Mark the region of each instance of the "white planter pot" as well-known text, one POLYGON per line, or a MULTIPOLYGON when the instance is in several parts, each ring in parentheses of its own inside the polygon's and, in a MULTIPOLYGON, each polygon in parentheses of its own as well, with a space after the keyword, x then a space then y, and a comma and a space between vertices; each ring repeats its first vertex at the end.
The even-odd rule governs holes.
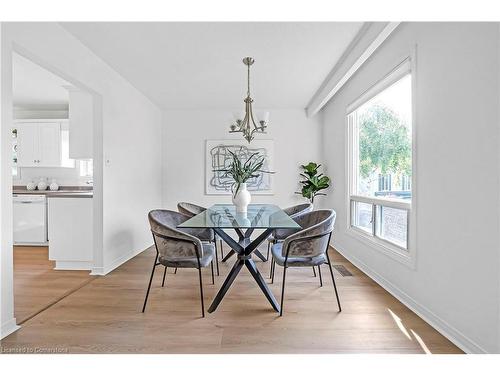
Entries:
POLYGON ((246 183, 241 183, 238 191, 236 195, 232 194, 232 201, 233 203, 236 207, 236 212, 247 212, 248 205, 250 204, 251 200, 251 196, 247 189, 246 183))

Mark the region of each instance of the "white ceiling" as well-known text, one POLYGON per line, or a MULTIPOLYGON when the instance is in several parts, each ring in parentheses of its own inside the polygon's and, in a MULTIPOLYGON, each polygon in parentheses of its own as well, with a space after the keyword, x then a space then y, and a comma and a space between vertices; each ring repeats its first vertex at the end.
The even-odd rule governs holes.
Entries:
POLYGON ((13 53, 13 103, 15 107, 30 109, 59 110, 68 109, 68 91, 63 87, 71 84, 48 71, 24 57, 16 53, 13 53))
POLYGON ((222 109, 242 107, 246 89, 246 68, 241 61, 244 56, 253 56, 256 62, 252 67, 251 76, 252 95, 255 108, 304 108, 362 26, 362 22, 350 23, 334 22, 322 23, 145 23, 92 22, 88 23, 61 23, 64 27, 161 108, 166 109, 222 109))

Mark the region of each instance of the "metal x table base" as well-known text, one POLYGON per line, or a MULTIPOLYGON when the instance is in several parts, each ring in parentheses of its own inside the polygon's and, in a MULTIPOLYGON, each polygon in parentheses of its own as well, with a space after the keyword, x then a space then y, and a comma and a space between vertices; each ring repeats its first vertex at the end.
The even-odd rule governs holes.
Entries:
MULTIPOLYGON (((238 228, 234 228, 239 238, 239 243, 246 241, 250 242, 250 237, 253 232, 254 228, 248 229, 244 232, 243 232, 238 228)), ((235 254, 237 253, 232 247, 232 246, 228 244, 231 248, 231 249, 227 255, 222 259, 222 262, 225 262, 235 254)), ((264 262, 268 261, 267 260, 261 252, 257 249, 256 248, 253 252, 253 253, 264 262)), ((257 246, 261 244, 259 242, 259 244, 257 246)))
POLYGON ((237 259, 236 261, 208 310, 209 314, 215 311, 244 265, 247 268, 275 311, 279 312, 279 306, 276 300, 262 276, 258 270, 255 263, 252 259, 252 252, 256 254, 260 259, 265 260, 264 256, 256 249, 260 244, 267 239, 273 230, 271 227, 267 229, 253 241, 249 238, 253 232, 253 228, 247 229, 244 233, 238 228, 234 228, 240 240, 236 241, 220 228, 213 228, 216 233, 231 247, 232 251, 222 260, 225 261, 233 254, 237 254, 237 259))

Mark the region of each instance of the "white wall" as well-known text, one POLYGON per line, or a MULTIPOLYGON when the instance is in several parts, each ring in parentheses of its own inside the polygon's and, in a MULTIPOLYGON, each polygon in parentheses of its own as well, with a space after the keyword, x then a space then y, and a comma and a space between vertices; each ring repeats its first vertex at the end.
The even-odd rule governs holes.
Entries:
MULTIPOLYGON (((4 135, 11 126, 12 112, 12 77, 10 63, 12 48, 76 86, 93 94, 95 100, 94 131, 94 260, 96 273, 106 273, 152 243, 147 220, 147 212, 161 204, 161 111, 124 79, 57 23, 3 23, 2 28, 2 111, 9 111, 2 115, 2 153, 6 155, 5 148, 11 143, 4 135)), ((2 312, 2 324, 12 318, 12 279, 11 266, 12 246, 11 229, 12 212, 10 187, 12 183, 10 175, 10 158, 2 159, 1 203, 2 211, 2 312)))
MULTIPOLYGON (((228 134, 234 108, 226 110, 191 110, 163 111, 163 207, 176 210, 177 202, 186 201, 206 206, 216 203, 231 202, 231 196, 205 195, 205 140, 210 139, 243 139, 241 134, 228 134)), ((274 195, 252 195, 252 203, 274 203, 284 207, 304 201, 303 197, 293 193, 299 189, 299 166, 310 161, 318 161, 320 157, 320 117, 310 119, 306 118, 304 110, 300 109, 282 110, 270 110, 270 122, 268 134, 258 135, 255 139, 274 139, 274 195)))
POLYGON ((12 156, 11 151, 11 128, 4 125, 12 119, 13 115, 13 109, 11 105, 5 107, 3 103, 12 103, 12 85, 7 85, 3 83, 11 80, 12 74, 12 61, 10 48, 6 48, 5 41, 5 34, 2 27, 0 29, 0 113, 1 117, 0 136, 0 251, 0 338, 4 337, 18 328, 14 317, 13 302, 13 263, 12 242, 13 238, 12 227, 12 193, 11 160, 12 156))
POLYGON ((497 24, 451 23, 405 23, 400 26, 323 110, 323 149, 329 172, 335 181, 345 181, 346 131, 346 106, 391 70, 400 59, 417 45, 416 82, 417 183, 414 187, 417 201, 417 242, 416 269, 412 269, 378 252, 346 233, 346 183, 338 183, 328 198, 328 204, 338 212, 334 246, 468 352, 499 352, 498 338, 499 328, 499 172, 498 149, 499 60, 498 55, 499 31, 497 24))

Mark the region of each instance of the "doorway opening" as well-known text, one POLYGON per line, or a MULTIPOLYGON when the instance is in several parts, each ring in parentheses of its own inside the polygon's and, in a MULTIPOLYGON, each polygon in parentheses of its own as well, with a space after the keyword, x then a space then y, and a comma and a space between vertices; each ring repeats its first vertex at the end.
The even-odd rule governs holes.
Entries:
POLYGON ((89 274, 94 268, 93 156, 93 98, 91 94, 74 86, 69 82, 19 53, 12 52, 12 101, 13 105, 12 134, 13 245, 14 313, 17 323, 21 324, 92 280, 89 274))

